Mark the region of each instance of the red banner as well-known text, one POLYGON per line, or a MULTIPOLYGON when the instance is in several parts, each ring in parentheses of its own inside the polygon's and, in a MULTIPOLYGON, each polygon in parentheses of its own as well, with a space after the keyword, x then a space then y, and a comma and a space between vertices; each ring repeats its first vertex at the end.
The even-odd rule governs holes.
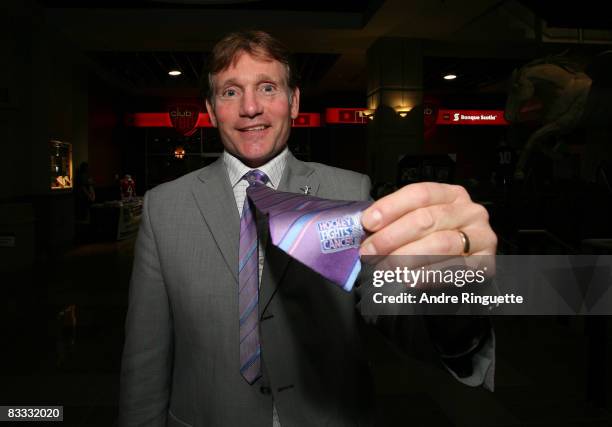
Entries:
POLYGON ((325 111, 325 119, 326 123, 331 124, 366 124, 368 120, 367 116, 363 113, 368 110, 364 108, 327 108, 325 111))
POLYGON ((320 114, 318 113, 299 113, 298 117, 292 121, 292 127, 320 127, 321 123, 320 114))
MULTIPOLYGON (((133 113, 125 115, 125 123, 127 126, 138 127, 174 127, 169 114, 167 113, 133 113)), ((300 113, 296 119, 292 121, 292 127, 321 127, 321 115, 318 113, 300 113)), ((213 127, 208 113, 199 113, 194 129, 206 127, 207 128, 213 127)))

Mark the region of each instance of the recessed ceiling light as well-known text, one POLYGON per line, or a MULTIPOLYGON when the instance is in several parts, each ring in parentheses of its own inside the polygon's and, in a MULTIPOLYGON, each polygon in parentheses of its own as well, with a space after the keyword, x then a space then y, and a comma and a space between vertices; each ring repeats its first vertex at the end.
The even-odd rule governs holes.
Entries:
POLYGON ((178 76, 182 74, 183 73, 179 70, 173 69, 175 70, 171 70, 167 73, 171 76, 178 76))
POLYGON ((453 74, 447 74, 446 76, 445 74, 443 78, 446 80, 453 80, 457 78, 457 76, 453 74))

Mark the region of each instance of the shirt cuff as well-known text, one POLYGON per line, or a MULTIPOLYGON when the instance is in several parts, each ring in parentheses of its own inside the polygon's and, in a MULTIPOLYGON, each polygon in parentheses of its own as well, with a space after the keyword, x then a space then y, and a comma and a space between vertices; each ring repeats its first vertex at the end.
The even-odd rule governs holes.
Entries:
POLYGON ((482 386, 489 391, 494 391, 495 353, 495 332, 491 329, 484 342, 478 349, 472 353, 454 357, 442 357, 442 361, 444 366, 459 382, 472 387, 482 386), (464 372, 467 364, 467 376, 464 372), (457 369, 463 365, 464 369, 457 369))

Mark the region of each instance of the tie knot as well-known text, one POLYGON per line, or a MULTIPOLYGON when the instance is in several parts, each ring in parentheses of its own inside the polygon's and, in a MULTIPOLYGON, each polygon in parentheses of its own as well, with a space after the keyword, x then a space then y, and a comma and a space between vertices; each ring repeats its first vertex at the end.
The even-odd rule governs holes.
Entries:
POLYGON ((249 185, 258 184, 266 185, 264 184, 266 184, 268 180, 268 176, 263 172, 259 170, 255 169, 248 172, 244 175, 244 179, 248 180, 249 185))

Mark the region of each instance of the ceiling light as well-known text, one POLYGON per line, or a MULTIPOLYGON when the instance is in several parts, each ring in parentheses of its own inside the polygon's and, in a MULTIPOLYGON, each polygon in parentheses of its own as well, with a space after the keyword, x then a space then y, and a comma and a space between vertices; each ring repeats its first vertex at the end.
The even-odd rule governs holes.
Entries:
POLYGON ((442 77, 446 80, 453 80, 457 78, 458 77, 454 74, 447 74, 442 77))
POLYGON ((413 108, 409 106, 397 106, 394 108, 401 118, 406 117, 411 110, 413 108))
POLYGON ((167 73, 171 76, 178 76, 182 74, 183 73, 179 70, 175 69, 171 70, 167 73))

